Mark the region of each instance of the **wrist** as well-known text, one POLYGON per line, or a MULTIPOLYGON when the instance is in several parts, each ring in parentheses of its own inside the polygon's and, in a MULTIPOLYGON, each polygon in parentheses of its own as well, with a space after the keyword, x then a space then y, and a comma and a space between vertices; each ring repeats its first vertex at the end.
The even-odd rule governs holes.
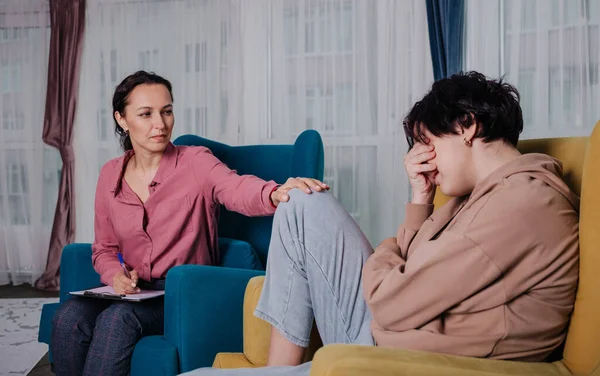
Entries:
POLYGON ((411 204, 424 205, 428 205, 433 204, 434 199, 435 195, 435 190, 433 193, 427 194, 413 194, 411 201, 411 204))
POLYGON ((274 192, 282 185, 275 185, 271 191, 269 195, 269 202, 272 208, 276 209, 277 207, 274 202, 273 200, 273 196, 274 192))

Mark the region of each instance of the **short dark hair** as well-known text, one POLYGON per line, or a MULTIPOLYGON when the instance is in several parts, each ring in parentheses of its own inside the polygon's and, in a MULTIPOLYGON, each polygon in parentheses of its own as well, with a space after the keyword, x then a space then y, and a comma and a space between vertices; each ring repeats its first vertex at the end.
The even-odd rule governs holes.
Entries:
POLYGON ((148 72, 141 70, 126 77, 116 88, 114 93, 112 102, 113 106, 113 119, 115 123, 115 133, 118 135, 121 145, 125 151, 132 149, 131 139, 126 131, 120 127, 114 115, 116 111, 122 115, 124 114, 124 110, 128 103, 128 98, 132 90, 137 86, 143 84, 157 84, 164 85, 168 90, 172 100, 173 100, 172 87, 171 83, 166 79, 152 72, 148 72))
POLYGON ((458 134, 457 124, 468 129, 474 121, 478 126, 478 131, 475 137, 480 138, 485 142, 497 140, 503 140, 515 146, 523 129, 523 123, 522 110, 519 103, 520 96, 516 88, 500 79, 487 79, 483 74, 471 71, 466 73, 462 72, 440 80, 434 83, 431 90, 419 101, 412 108, 404 120, 404 127, 409 145, 411 140, 424 141, 424 128, 437 137, 452 134, 458 134))

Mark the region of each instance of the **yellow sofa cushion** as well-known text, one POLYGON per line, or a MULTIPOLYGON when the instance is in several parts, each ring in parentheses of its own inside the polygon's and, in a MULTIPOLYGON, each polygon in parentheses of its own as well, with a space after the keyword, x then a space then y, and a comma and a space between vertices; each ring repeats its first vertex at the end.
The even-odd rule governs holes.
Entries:
POLYGON ((512 376, 565 376, 570 374, 560 362, 554 363, 533 363, 505 361, 463 357, 410 350, 403 350, 368 346, 346 345, 328 345, 319 350, 315 355, 311 369, 310 376, 365 376, 369 375, 386 376, 512 376))

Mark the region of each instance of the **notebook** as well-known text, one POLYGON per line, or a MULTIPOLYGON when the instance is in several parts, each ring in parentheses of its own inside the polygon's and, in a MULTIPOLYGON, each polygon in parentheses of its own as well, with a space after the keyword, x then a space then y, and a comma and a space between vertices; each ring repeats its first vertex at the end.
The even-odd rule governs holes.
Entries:
POLYGON ((85 290, 70 292, 70 295, 94 298, 107 299, 139 302, 141 301, 159 297, 164 295, 164 291, 158 290, 146 290, 142 289, 140 293, 124 295, 125 294, 117 294, 111 286, 103 286, 97 288, 85 290))

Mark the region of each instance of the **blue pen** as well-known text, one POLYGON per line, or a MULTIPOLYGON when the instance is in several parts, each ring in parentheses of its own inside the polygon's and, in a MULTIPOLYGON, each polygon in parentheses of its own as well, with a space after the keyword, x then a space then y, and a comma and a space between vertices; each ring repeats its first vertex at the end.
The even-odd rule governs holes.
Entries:
POLYGON ((121 253, 119 253, 121 252, 117 253, 118 258, 121 266, 123 270, 126 277, 130 279, 131 279, 131 276, 125 264, 121 253))

